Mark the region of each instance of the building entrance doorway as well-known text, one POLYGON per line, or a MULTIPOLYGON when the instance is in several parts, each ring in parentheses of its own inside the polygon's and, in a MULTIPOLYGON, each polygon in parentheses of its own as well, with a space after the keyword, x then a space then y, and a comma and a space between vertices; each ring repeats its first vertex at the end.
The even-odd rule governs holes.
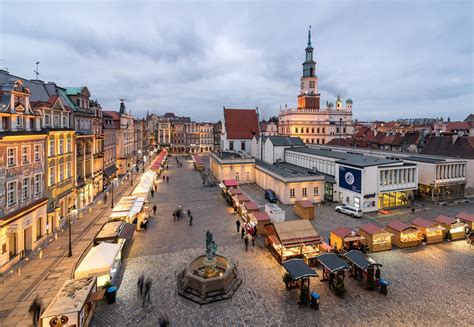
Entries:
POLYGON ((25 229, 24 230, 24 251, 31 250, 32 250, 33 241, 32 226, 30 226, 25 229))

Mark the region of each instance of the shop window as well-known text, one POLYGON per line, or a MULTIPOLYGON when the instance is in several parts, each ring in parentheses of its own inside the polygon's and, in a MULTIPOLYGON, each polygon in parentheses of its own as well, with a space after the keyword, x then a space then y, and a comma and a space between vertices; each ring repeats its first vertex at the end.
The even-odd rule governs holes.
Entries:
POLYGON ((295 189, 291 188, 293 189, 290 189, 290 198, 295 198, 295 189))
POLYGON ((307 188, 302 188, 302 196, 305 197, 307 196, 307 188))
POLYGON ((315 196, 319 195, 319 191, 318 187, 314 187, 313 190, 315 196))

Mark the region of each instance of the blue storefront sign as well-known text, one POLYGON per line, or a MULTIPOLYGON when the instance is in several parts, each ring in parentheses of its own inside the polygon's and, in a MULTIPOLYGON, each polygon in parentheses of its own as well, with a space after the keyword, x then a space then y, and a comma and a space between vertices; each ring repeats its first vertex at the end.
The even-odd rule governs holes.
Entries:
POLYGON ((360 170, 347 167, 343 166, 339 166, 339 187, 346 189, 353 192, 360 193, 361 193, 361 172, 360 170))

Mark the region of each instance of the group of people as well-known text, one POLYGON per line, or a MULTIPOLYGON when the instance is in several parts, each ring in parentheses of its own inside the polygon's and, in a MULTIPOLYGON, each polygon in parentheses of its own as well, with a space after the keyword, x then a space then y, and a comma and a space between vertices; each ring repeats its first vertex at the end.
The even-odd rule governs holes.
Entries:
POLYGON ((165 180, 168 184, 169 182, 169 177, 167 174, 166 176, 164 175, 162 176, 163 182, 164 184, 165 180))
POLYGON ((150 277, 146 278, 143 272, 138 278, 137 285, 137 296, 142 299, 142 306, 145 306, 146 303, 151 303, 151 288, 153 280, 150 277))
MULTIPOLYGON (((179 220, 185 216, 182 208, 179 206, 173 213, 173 220, 175 221, 179 220)), ((189 221, 189 226, 191 226, 193 221, 193 217, 189 208, 187 211, 187 217, 189 221)))
POLYGON ((241 224, 240 219, 237 219, 236 224, 238 234, 240 231, 241 235, 241 239, 243 239, 245 247, 245 250, 248 251, 248 249, 250 241, 252 242, 252 246, 255 246, 255 242, 257 234, 257 227, 256 225, 252 227, 241 226, 241 224))
POLYGON ((176 161, 178 167, 181 168, 182 167, 182 163, 179 161, 178 157, 175 157, 176 161))

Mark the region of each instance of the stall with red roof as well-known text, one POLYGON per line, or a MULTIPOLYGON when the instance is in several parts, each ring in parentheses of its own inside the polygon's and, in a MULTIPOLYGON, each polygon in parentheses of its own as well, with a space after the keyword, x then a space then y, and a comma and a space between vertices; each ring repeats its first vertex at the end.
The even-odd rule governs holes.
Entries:
POLYGON ((391 240, 392 234, 388 232, 376 225, 372 223, 368 223, 359 227, 359 231, 360 235, 364 237, 371 252, 376 252, 380 251, 391 250, 392 244, 391 240))
POLYGON ((419 229, 412 225, 409 225, 399 221, 393 221, 387 225, 384 229, 393 234, 392 241, 393 244, 400 248, 404 248, 418 246, 421 242, 420 238, 419 229))
POLYGON ((436 217, 434 221, 441 226, 445 228, 443 232, 444 238, 448 240, 459 240, 465 238, 465 230, 466 224, 458 218, 451 217, 443 215, 439 215, 441 216, 436 217))
POLYGON ((474 230, 474 213, 469 213, 464 211, 455 216, 458 218, 467 225, 467 226, 470 230, 474 230))
POLYGON ((345 251, 353 249, 361 249, 365 245, 366 241, 364 237, 355 231, 350 228, 346 227, 339 227, 330 231, 330 245, 339 250, 345 250, 345 251))
POLYGON ((428 220, 421 218, 417 218, 412 221, 411 224, 419 229, 421 239, 428 244, 443 242, 443 231, 446 229, 437 223, 433 221, 428 220))

